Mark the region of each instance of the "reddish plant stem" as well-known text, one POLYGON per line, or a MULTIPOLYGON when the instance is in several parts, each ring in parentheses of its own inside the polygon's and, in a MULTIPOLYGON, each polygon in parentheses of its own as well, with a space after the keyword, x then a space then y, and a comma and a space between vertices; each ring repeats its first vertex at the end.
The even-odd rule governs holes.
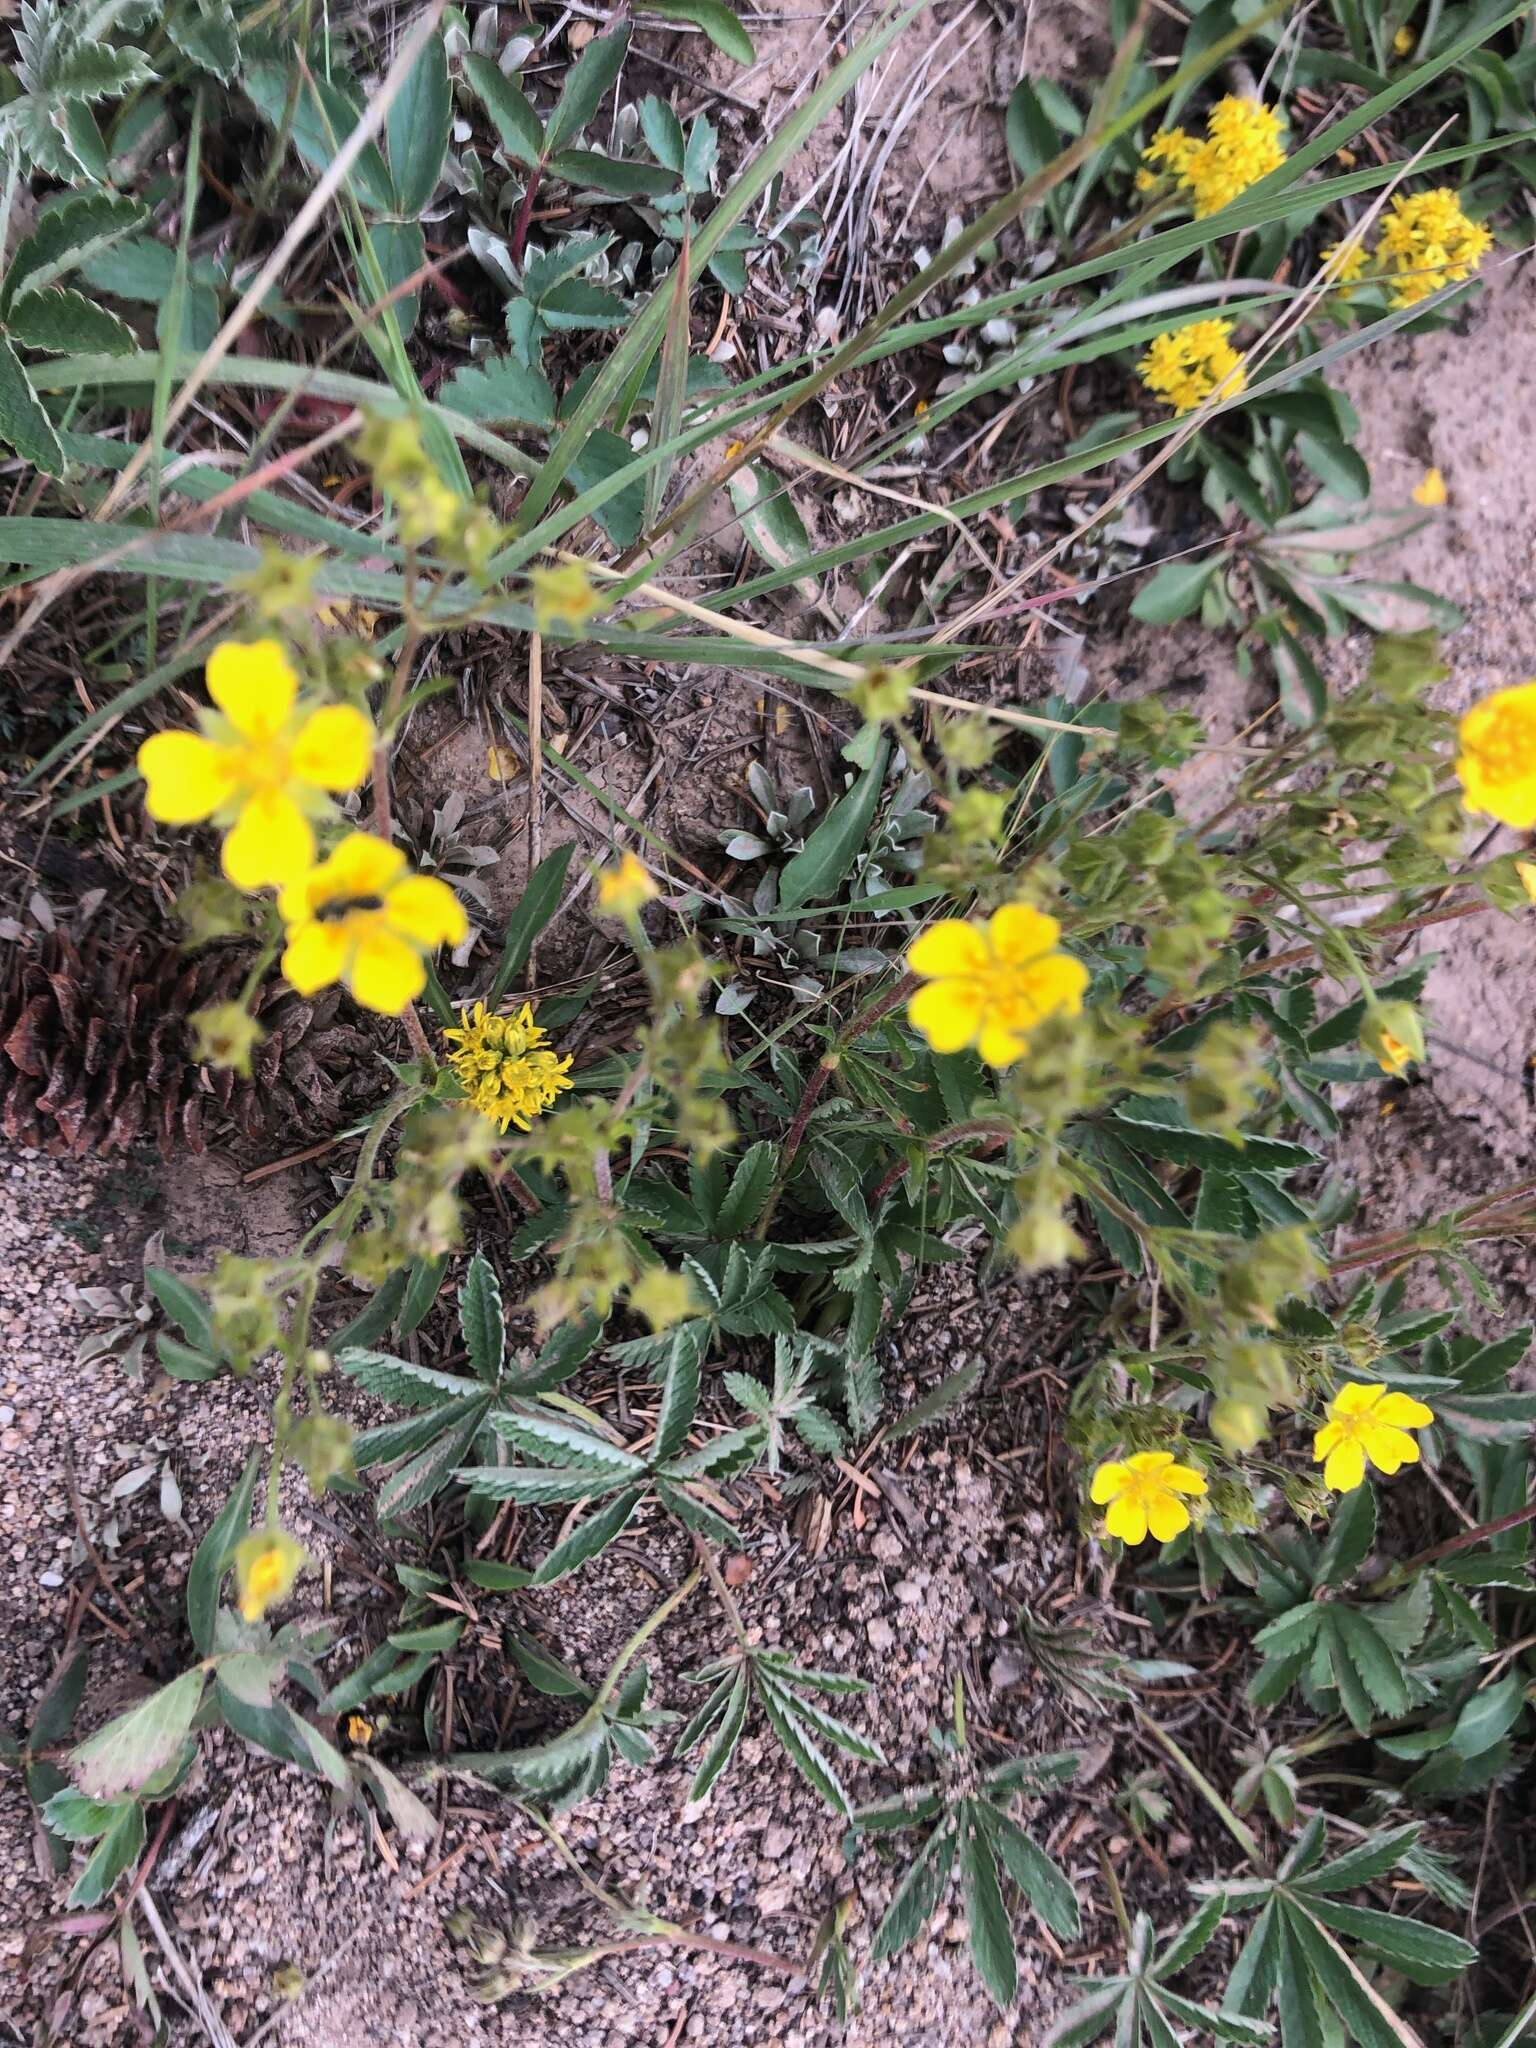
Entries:
POLYGON ((1519 1509, 1469 1530, 1464 1531, 1411 1557, 1395 1569, 1392 1577, 1402 1579, 1424 1565, 1470 1548, 1483 1541, 1536 1520, 1536 1500, 1519 1509))
POLYGON ((509 262, 515 266, 521 263, 525 249, 535 201, 541 183, 542 171, 536 167, 530 172, 527 186, 517 214, 508 247, 509 262))

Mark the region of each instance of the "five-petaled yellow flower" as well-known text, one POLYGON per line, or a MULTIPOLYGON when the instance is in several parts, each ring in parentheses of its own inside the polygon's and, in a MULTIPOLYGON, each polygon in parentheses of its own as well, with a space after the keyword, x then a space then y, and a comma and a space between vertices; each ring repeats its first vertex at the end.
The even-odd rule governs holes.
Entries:
POLYGON ((908 955, 908 968, 926 982, 908 1001, 909 1021, 935 1051, 949 1054, 973 1045, 987 1064, 1003 1068, 1025 1053, 1030 1032, 1048 1015, 1078 1013, 1090 977, 1081 962, 1056 948, 1061 929, 1056 919, 1028 905, 1004 905, 983 925, 955 919, 940 920, 917 938, 908 955))
POLYGON ((625 851, 614 868, 602 871, 595 877, 598 908, 604 914, 626 919, 636 916, 644 904, 659 896, 657 885, 643 864, 632 853, 625 851))
POLYGON ((171 731, 151 736, 139 749, 138 766, 147 783, 146 809, 160 823, 183 825, 212 820, 228 828, 222 851, 223 872, 242 890, 284 886, 303 874, 316 857, 312 821, 331 812, 327 793, 355 790, 368 777, 375 736, 368 718, 352 705, 301 705, 298 677, 280 642, 269 638, 247 643, 222 641, 206 664, 206 682, 215 710, 199 714, 203 732, 171 731))
POLYGON ((1522 831, 1536 827, 1536 679, 1496 692, 1470 708, 1462 718, 1457 731, 1461 750, 1455 765, 1467 808, 1522 831))
POLYGON ((458 1026, 443 1031, 450 1048, 448 1063, 459 1079, 466 1099, 504 1132, 511 1123, 526 1133, 531 1127, 531 1120, 551 1107, 560 1094, 574 1086, 568 1077, 572 1056, 560 1057, 548 1048, 546 1030, 534 1021, 531 1005, 525 1002, 514 1017, 488 1013, 484 1003, 477 1002, 458 1026))
POLYGON ((1106 1506, 1105 1532, 1132 1546, 1141 1543, 1148 1535, 1165 1544, 1190 1526, 1192 1518, 1185 1499, 1206 1495, 1208 1482, 1196 1469, 1177 1463, 1170 1452, 1141 1452, 1121 1461, 1108 1461, 1097 1468, 1092 1479, 1090 1497, 1095 1505, 1106 1506))
POLYGON ((278 906, 288 932, 281 968, 289 983, 304 996, 341 980, 361 1005, 384 1014, 398 1015, 422 992, 426 982, 425 956, 442 943, 459 944, 467 935, 467 918, 457 898, 443 881, 410 873, 404 854, 386 840, 357 831, 344 838, 325 861, 282 889, 278 906))
POLYGON ((1404 1392, 1390 1391, 1384 1383, 1365 1384, 1352 1382, 1343 1386, 1329 1405, 1327 1422, 1314 1438, 1314 1459, 1324 1465, 1324 1484, 1343 1494, 1362 1484, 1367 1459, 1378 1471, 1391 1476, 1403 1465, 1420 1461, 1419 1446, 1409 1431, 1429 1425, 1435 1420, 1432 1409, 1404 1392))

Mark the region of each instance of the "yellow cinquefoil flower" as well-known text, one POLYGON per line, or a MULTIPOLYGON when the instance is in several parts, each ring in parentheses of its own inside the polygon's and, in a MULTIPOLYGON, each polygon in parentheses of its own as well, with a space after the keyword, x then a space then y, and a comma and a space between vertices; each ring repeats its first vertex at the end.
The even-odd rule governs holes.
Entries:
POLYGON ((1244 359, 1229 343, 1233 322, 1219 318, 1194 322, 1155 338, 1137 366, 1137 374, 1150 393, 1168 402, 1180 416, 1197 408, 1214 393, 1225 399, 1238 395, 1247 387, 1244 359))
POLYGON ((504 1132, 511 1123, 528 1132, 532 1119, 551 1107, 560 1094, 574 1086, 567 1076, 573 1056, 559 1057, 547 1047, 547 1032, 534 1021, 532 1006, 526 1002, 513 1017, 488 1013, 483 1002, 477 1002, 459 1025, 442 1033, 450 1048, 448 1063, 458 1077, 466 1099, 504 1132))
POLYGON ((1536 828, 1536 679, 1492 694, 1469 709, 1459 722, 1458 735, 1461 751, 1455 766, 1468 810, 1491 817, 1520 831, 1536 828))
POLYGON ((1197 140, 1182 129, 1159 130, 1143 153, 1144 168, 1135 181, 1139 190, 1151 189, 1160 176, 1170 177, 1189 192, 1196 217, 1206 217, 1218 211, 1286 160, 1280 140, 1282 116, 1254 99, 1229 94, 1209 110, 1205 139, 1197 140))
POLYGON ((1394 197, 1382 225, 1376 256, 1393 287, 1392 304, 1397 307, 1413 306, 1447 283, 1461 281, 1472 275, 1493 243, 1489 231, 1467 218, 1454 191, 1449 188, 1435 188, 1425 192, 1394 197))
POLYGON ((1002 1068, 1026 1052, 1029 1034, 1045 1017, 1056 1013, 1077 1014, 1090 977, 1081 962, 1056 948, 1061 929, 1056 919, 1028 905, 1003 905, 984 926, 955 919, 941 920, 919 936, 908 953, 907 968, 926 982, 908 1001, 908 1020, 936 1052, 953 1053, 973 1044, 986 1064, 1002 1068))
POLYGON ((325 861, 283 889, 278 906, 288 932, 281 971, 299 994, 308 995, 341 980, 361 1005, 384 1014, 399 1015, 426 987, 425 956, 442 943, 458 944, 467 936, 467 918, 452 890, 440 880, 410 873, 404 854, 386 840, 355 831, 344 838, 325 861))
POLYGON ((362 712, 347 704, 306 707, 298 701, 299 679, 280 642, 270 638, 248 643, 222 641, 206 664, 206 685, 216 710, 201 714, 202 734, 176 730, 151 736, 138 750, 137 765, 147 784, 146 809, 160 823, 183 825, 212 820, 229 828, 222 852, 223 873, 242 890, 285 885, 303 873, 316 857, 312 820, 331 812, 327 793, 355 790, 367 779, 374 745, 374 730, 362 712))
POLYGON ((1378 1471, 1391 1476, 1403 1465, 1420 1461, 1420 1449, 1409 1431, 1429 1425, 1435 1418, 1430 1407, 1401 1391, 1389 1391, 1385 1383, 1344 1385, 1329 1406, 1327 1423, 1314 1437, 1314 1459, 1324 1465, 1324 1484, 1339 1492, 1348 1492, 1362 1484, 1367 1459, 1378 1471))
POLYGON ((260 1618, 270 1606, 287 1594, 309 1559, 302 1546, 282 1529, 270 1528, 248 1534, 235 1548, 234 1559, 237 1599, 242 1617, 249 1622, 260 1618))
POLYGON ((1208 1490, 1205 1477, 1193 1468, 1177 1463, 1170 1452, 1141 1452, 1122 1461, 1109 1461, 1096 1468, 1089 1493, 1093 1504, 1107 1506, 1105 1532, 1132 1546, 1143 1542, 1149 1533, 1160 1543, 1167 1543, 1191 1525, 1191 1516, 1185 1498, 1204 1496, 1208 1490))
POLYGON ((614 868, 602 871, 596 877, 597 908, 604 914, 627 919, 636 916, 646 903, 656 898, 660 892, 646 868, 632 853, 625 851, 614 868))

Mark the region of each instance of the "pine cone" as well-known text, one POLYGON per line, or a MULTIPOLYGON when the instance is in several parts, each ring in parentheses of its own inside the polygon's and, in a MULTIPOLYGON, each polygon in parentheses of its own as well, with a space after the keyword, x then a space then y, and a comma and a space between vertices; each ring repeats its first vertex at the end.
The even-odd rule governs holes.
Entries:
POLYGON ((257 1016, 264 1033, 249 1079, 194 1063, 186 1019, 199 1008, 237 998, 249 962, 240 948, 216 948, 191 958, 174 948, 138 941, 116 949, 90 938, 80 949, 63 933, 52 933, 33 950, 13 949, 0 992, 0 1128, 9 1139, 56 1154, 111 1154, 152 1135, 167 1157, 179 1144, 201 1153, 206 1147, 205 1129, 231 1126, 252 1143, 271 1133, 299 1143, 335 1128, 377 1093, 379 1069, 369 1037, 341 1012, 340 991, 305 1000, 277 983, 258 1000, 257 1016))

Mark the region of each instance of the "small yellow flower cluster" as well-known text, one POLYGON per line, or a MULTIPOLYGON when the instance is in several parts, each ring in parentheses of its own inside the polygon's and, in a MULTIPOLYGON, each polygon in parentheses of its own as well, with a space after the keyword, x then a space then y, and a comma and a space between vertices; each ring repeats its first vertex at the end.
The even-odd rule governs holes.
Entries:
POLYGON ((1458 734, 1461 751, 1455 765, 1467 809, 1525 832, 1536 827, 1536 683, 1536 679, 1494 693, 1471 708, 1460 720, 1458 734))
POLYGON ((1457 193, 1448 188, 1435 188, 1425 192, 1395 197, 1382 224, 1376 257, 1393 288, 1392 303, 1400 308, 1416 304, 1444 285, 1469 278, 1492 245, 1490 232, 1464 215, 1457 193))
POLYGON ((1196 409, 1214 394, 1225 399, 1236 396, 1247 387, 1244 359, 1230 344, 1232 322, 1216 318, 1194 322, 1155 338, 1136 369, 1145 387, 1181 415, 1196 409))
POLYGON ((560 1094, 574 1086, 568 1076, 573 1056, 558 1057, 547 1045, 547 1032, 534 1021, 532 1006, 526 1002, 513 1017, 488 1013, 482 1001, 465 1014, 461 1025, 443 1032, 451 1049, 447 1062, 459 1079, 465 1098, 504 1133, 512 1123, 526 1133, 533 1119, 552 1106, 560 1094))
POLYGON ((1168 178, 1188 193, 1197 218, 1212 216, 1285 161, 1280 114, 1255 99, 1228 94, 1210 109, 1204 139, 1193 138, 1184 129, 1159 130, 1143 153, 1143 166, 1136 179, 1138 190, 1149 191, 1168 178))
POLYGON ((908 953, 908 969, 926 983, 912 995, 908 1007, 909 1021, 937 1053, 954 1053, 973 1045, 987 1064, 1004 1068, 1027 1052, 1030 1034, 1045 1018, 1058 1013, 1077 1015, 1090 977, 1081 962, 1056 948, 1061 931, 1057 920, 1025 904, 1004 905, 983 925, 956 919, 940 920, 919 936, 908 953))
POLYGON ((368 777, 376 738, 369 719, 353 705, 302 702, 297 673, 279 641, 221 642, 209 657, 205 678, 214 709, 200 714, 201 732, 171 731, 151 736, 138 750, 150 817, 177 826, 210 821, 226 829, 221 864, 230 881, 246 892, 275 887, 286 938, 282 970, 293 987, 305 996, 341 980, 367 1008, 398 1016, 426 985, 425 956, 442 943, 459 944, 468 933, 464 910, 446 883, 409 873, 404 854, 384 840, 362 832, 350 832, 318 866, 315 825, 336 816, 330 794, 357 789, 368 777))
MULTIPOLYGON (((1436 1417, 1425 1403, 1381 1383, 1347 1383, 1329 1403, 1326 1423, 1314 1436, 1313 1457, 1323 1468, 1324 1484, 1342 1494, 1362 1485, 1368 1463, 1387 1476, 1420 1459, 1419 1446, 1410 1432, 1430 1425, 1436 1417)), ((1089 1486, 1092 1503, 1106 1508, 1104 1532, 1134 1546, 1150 1535, 1159 1543, 1168 1543, 1190 1526, 1192 1517, 1187 1501, 1207 1495, 1208 1482, 1198 1469, 1176 1462, 1172 1453, 1148 1451, 1099 1465, 1089 1486)))
POLYGON ((1489 230, 1467 218, 1456 191, 1444 187, 1395 197, 1383 219, 1375 251, 1368 251, 1363 242, 1334 244, 1323 251, 1323 278, 1347 289, 1362 282, 1379 280, 1390 286, 1392 306, 1402 309, 1416 305, 1446 284, 1462 281, 1474 274, 1493 242, 1489 230))

